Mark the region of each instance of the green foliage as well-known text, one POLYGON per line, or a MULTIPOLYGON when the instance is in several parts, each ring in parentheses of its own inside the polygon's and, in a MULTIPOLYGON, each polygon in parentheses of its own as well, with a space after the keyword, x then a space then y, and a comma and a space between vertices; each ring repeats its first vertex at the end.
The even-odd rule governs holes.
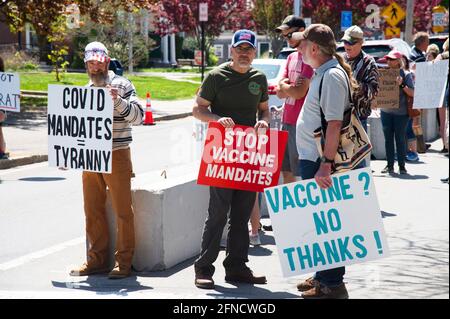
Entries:
POLYGON ((61 81, 61 73, 65 73, 69 64, 70 63, 64 59, 68 54, 68 47, 64 42, 66 37, 67 29, 66 20, 65 16, 61 16, 54 20, 50 27, 51 29, 51 33, 47 35, 47 41, 51 44, 52 48, 50 52, 47 57, 53 65, 53 69, 55 73, 56 81, 61 81))
POLYGON ((215 52, 209 52, 208 58, 207 62, 208 66, 216 66, 218 64, 219 60, 219 58, 213 53, 215 52))

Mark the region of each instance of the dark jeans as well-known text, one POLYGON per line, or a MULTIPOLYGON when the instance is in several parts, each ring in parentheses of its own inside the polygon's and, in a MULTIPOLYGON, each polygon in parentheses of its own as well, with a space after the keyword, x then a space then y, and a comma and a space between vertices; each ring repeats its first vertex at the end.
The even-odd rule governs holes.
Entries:
POLYGON ((381 111, 381 118, 385 139, 385 143, 387 162, 388 167, 394 167, 395 156, 394 141, 395 138, 397 157, 399 167, 405 167, 406 149, 407 149, 406 142, 406 132, 407 126, 409 119, 408 115, 396 115, 388 113, 381 111))
MULTIPOLYGON (((314 278, 318 281, 325 286, 330 287, 334 287, 338 286, 343 283, 343 279, 345 272, 345 267, 339 267, 337 268, 321 271, 316 272, 314 278)), ((298 174, 304 180, 309 179, 313 179, 320 166, 320 162, 319 159, 315 162, 307 160, 300 160, 299 163, 298 174)))
MULTIPOLYGON (((362 125, 366 133, 368 132, 367 119, 367 118, 365 119, 360 119, 362 125)), ((365 158, 361 163, 362 167, 366 167, 368 166, 367 161, 365 158)))
POLYGON ((201 246, 201 253, 194 265, 196 273, 212 276, 215 270, 213 264, 217 259, 220 249, 220 243, 224 227, 228 218, 228 213, 230 210, 228 239, 227 240, 226 257, 223 263, 225 270, 238 271, 246 267, 245 263, 248 262, 249 239, 248 224, 253 206, 256 198, 256 193, 247 191, 210 187, 210 198, 208 214, 204 227, 201 246))

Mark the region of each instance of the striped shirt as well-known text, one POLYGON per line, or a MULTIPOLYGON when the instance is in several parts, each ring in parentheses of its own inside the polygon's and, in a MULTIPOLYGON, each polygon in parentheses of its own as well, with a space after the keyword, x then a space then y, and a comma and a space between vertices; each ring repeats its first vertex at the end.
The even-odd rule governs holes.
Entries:
POLYGON ((352 69, 354 78, 360 87, 354 92, 353 97, 354 104, 358 115, 362 120, 367 119, 370 115, 372 110, 371 109, 372 104, 379 91, 379 74, 377 65, 373 57, 362 51, 356 58, 349 60, 347 55, 343 56, 352 69))
MULTIPOLYGON (((134 85, 127 79, 121 76, 116 75, 113 71, 109 71, 107 81, 106 79, 106 84, 116 88, 119 90, 119 98, 114 102, 113 123, 113 151, 128 148, 130 143, 132 142, 131 125, 138 125, 142 123, 144 112, 142 107, 139 103, 134 85)), ((91 80, 87 86, 94 86, 91 80)))

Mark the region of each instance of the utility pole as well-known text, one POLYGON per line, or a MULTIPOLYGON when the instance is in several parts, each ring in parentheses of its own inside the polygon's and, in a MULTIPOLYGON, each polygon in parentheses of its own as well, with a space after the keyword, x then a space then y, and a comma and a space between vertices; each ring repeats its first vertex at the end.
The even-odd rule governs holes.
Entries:
POLYGON ((202 56, 201 63, 201 81, 203 82, 204 78, 205 64, 205 24, 208 20, 208 3, 200 3, 199 6, 199 20, 201 23, 201 34, 202 38, 201 49, 202 56))
POLYGON ((301 6, 302 8, 302 0, 294 0, 294 15, 300 17, 301 17, 301 13, 302 11, 301 6))
POLYGON ((414 0, 407 0, 407 11, 405 29, 405 41, 410 45, 412 44, 413 40, 413 25, 414 5, 414 0))
POLYGON ((130 10, 130 12, 128 12, 129 24, 129 30, 128 49, 128 71, 131 75, 133 72, 133 37, 134 27, 133 22, 134 24, 133 18, 133 14, 130 10))

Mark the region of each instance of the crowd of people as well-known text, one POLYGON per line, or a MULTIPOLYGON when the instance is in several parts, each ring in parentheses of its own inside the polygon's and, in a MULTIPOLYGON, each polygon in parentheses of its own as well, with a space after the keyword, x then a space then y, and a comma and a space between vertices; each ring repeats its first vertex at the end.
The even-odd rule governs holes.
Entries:
MULTIPOLYGON (((358 26, 349 27, 342 38, 345 50, 343 55, 338 54, 335 36, 330 27, 323 24, 314 24, 307 27, 303 19, 289 15, 276 30, 296 52, 289 55, 283 76, 276 89, 278 97, 285 99, 281 130, 290 133, 282 165, 282 183, 291 183, 301 179, 315 179, 320 188, 329 189, 339 146, 340 131, 345 121, 345 114, 354 109, 363 127, 367 132, 367 120, 375 106, 374 102, 379 90, 379 70, 374 58, 363 51, 364 33, 358 26), (322 153, 318 150, 314 134, 320 126, 324 132, 322 153)), ((108 272, 111 279, 124 278, 130 275, 135 246, 133 209, 131 203, 131 186, 132 166, 129 145, 132 141, 131 125, 142 123, 143 109, 137 100, 135 88, 129 80, 108 70, 110 59, 107 48, 97 41, 86 45, 84 56, 90 86, 107 88, 114 102, 114 117, 112 174, 84 172, 82 176, 87 239, 87 262, 70 272, 73 277, 108 272), (108 233, 105 208, 107 187, 110 191, 117 222, 117 242, 115 252, 115 264, 112 270, 108 268, 108 233)), ((239 30, 233 35, 231 49, 232 60, 212 70, 201 85, 193 111, 194 117, 205 122, 218 122, 228 129, 237 124, 254 127, 256 131, 269 128, 270 118, 267 80, 265 74, 251 66, 256 54, 256 34, 249 30, 239 30)), ((261 199, 255 192, 221 188, 211 186, 208 213, 202 237, 200 254, 194 264, 196 287, 204 289, 213 289, 215 285, 213 278, 215 271, 214 263, 218 257, 223 228, 228 224, 226 256, 223 262, 226 281, 256 284, 266 284, 266 276, 256 274, 247 266, 249 245, 261 245, 258 233, 261 227, 259 206, 261 199)), ((448 38, 441 53, 436 45, 429 45, 428 34, 421 32, 415 35, 415 44, 410 57, 394 49, 385 56, 388 68, 400 70, 396 81, 399 88, 399 107, 394 109, 381 109, 381 119, 385 142, 387 164, 381 173, 394 174, 397 161, 400 174, 407 174, 406 162, 418 160, 418 153, 427 152, 420 124, 420 115, 411 116, 411 102, 414 95, 414 63, 448 59, 448 38)), ((349 298, 344 282, 345 266, 318 272, 296 286, 304 298, 349 298)), ((448 85, 445 106, 439 110, 443 153, 448 153, 448 85)), ((7 113, 0 111, 0 158, 5 156, 5 144, 1 127, 7 113)), ((367 167, 368 161, 364 160, 354 164, 353 169, 367 167)), ((1 72, 4 65, 0 59, 1 72)))

